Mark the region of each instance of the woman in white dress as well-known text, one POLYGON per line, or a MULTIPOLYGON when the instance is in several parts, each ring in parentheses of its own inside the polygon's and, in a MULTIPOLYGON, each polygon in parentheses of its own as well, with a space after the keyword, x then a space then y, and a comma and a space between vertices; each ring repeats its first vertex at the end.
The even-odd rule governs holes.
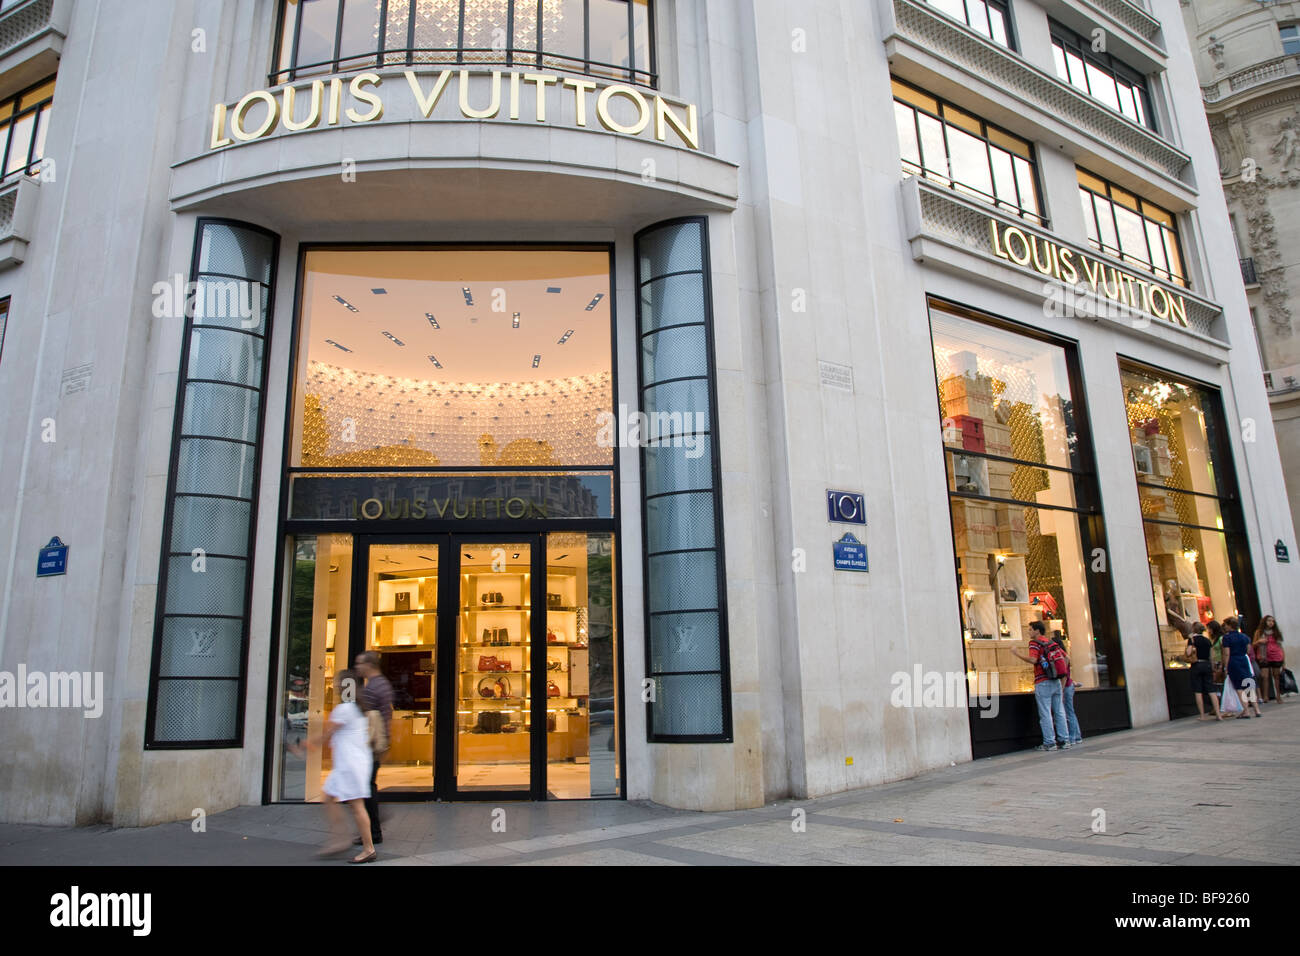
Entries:
POLYGON ((362 852, 349 861, 355 864, 372 862, 377 856, 371 837, 370 824, 364 801, 369 795, 372 754, 369 739, 369 726, 367 718, 355 701, 360 680, 352 670, 341 670, 335 675, 335 690, 339 703, 333 708, 323 734, 306 742, 308 747, 330 744, 332 751, 332 769, 322 786, 325 803, 334 839, 322 852, 322 856, 333 855, 349 848, 339 804, 350 804, 362 847, 362 852))

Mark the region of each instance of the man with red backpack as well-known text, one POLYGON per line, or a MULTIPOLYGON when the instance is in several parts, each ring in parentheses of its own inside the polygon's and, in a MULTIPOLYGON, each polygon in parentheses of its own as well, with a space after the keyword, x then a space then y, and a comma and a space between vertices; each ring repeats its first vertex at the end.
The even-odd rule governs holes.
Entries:
POLYGON ((1029 642, 1027 655, 1013 648, 1011 653, 1034 666, 1035 694, 1043 741, 1035 750, 1047 752, 1068 749, 1071 745, 1063 703, 1064 682, 1069 677, 1069 659, 1059 644, 1046 638, 1046 626, 1041 620, 1029 623, 1033 635, 1029 642), (1057 739, 1067 742, 1057 747, 1057 739))

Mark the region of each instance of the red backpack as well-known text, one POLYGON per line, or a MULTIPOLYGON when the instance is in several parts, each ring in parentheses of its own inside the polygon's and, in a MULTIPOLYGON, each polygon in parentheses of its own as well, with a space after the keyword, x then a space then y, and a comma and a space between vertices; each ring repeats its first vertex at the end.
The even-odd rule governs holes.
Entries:
POLYGON ((1039 643, 1040 653, 1038 664, 1046 678, 1054 680, 1069 677, 1070 665, 1069 660, 1063 648, 1053 640, 1040 640, 1035 643, 1039 643))

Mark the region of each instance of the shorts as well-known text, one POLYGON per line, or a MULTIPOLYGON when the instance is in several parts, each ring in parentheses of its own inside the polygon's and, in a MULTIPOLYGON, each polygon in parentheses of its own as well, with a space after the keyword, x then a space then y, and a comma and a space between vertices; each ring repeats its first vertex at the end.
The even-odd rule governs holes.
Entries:
POLYGON ((1213 677, 1213 669, 1208 661, 1198 661, 1190 668, 1191 688, 1193 694, 1211 694, 1216 692, 1213 677))

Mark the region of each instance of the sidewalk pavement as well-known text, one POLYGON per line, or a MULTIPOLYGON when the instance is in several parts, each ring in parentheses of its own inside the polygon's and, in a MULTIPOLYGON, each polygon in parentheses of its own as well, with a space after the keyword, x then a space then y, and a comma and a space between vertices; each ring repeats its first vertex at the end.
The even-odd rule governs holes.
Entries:
MULTIPOLYGON (((1188 719, 1086 740, 1081 747, 1060 753, 1022 752, 933 771, 906 781, 814 799, 789 800, 754 810, 708 814, 673 810, 645 802, 591 801, 504 804, 505 832, 493 832, 495 803, 386 804, 379 865, 509 864, 513 865, 1068 864, 1295 864, 1300 853, 1300 698, 1263 706, 1264 718, 1216 723, 1188 719), (804 830, 791 825, 804 810, 804 830)), ((205 833, 193 833, 189 821, 137 829, 0 825, 0 865, 342 865, 341 860, 316 861, 314 853, 328 835, 324 810, 315 804, 240 807, 207 817, 205 833)))

